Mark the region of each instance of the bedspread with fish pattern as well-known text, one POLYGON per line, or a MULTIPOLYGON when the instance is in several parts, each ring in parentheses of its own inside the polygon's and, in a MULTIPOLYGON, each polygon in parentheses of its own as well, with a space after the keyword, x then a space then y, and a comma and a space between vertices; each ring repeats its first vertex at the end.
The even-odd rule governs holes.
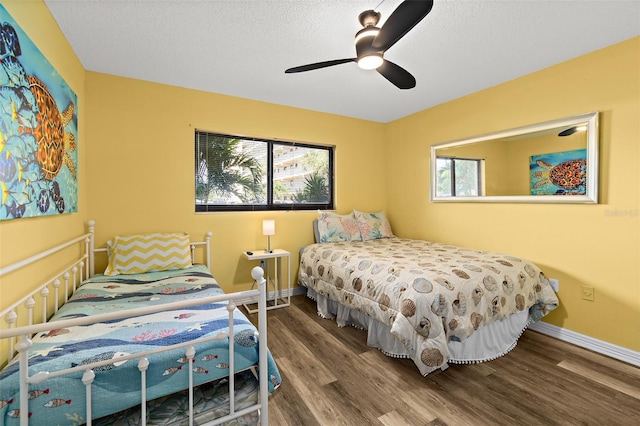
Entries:
MULTIPOLYGON (((92 385, 93 418, 101 417, 140 404, 140 376, 137 359, 118 361, 121 356, 228 332, 228 314, 226 302, 172 310, 91 325, 57 329, 34 336, 29 358, 31 376, 38 371, 54 371, 97 361, 113 359, 112 363, 94 369, 95 379, 92 385)), ((84 283, 55 315, 52 321, 213 296, 224 293, 204 265, 196 265, 183 270, 114 276, 97 275, 84 283)), ((69 425, 86 423, 85 389, 80 379, 83 374, 79 372, 52 378, 41 383, 30 385, 29 408, 30 424, 69 425)), ((185 348, 147 356, 150 363, 147 372, 147 399, 157 398, 188 388, 188 368, 185 348)), ((194 384, 201 384, 229 375, 228 338, 195 344, 194 384)), ((235 370, 240 371, 258 363, 257 328, 236 308, 233 315, 235 347, 235 370)), ((12 362, 0 374, 0 424, 19 424, 19 383, 18 362, 12 362)), ((269 354, 269 392, 273 391, 281 383, 281 377, 271 354, 269 354)))
POLYGON ((469 249, 419 240, 412 240, 395 237, 361 242, 320 243, 307 246, 301 255, 299 278, 301 284, 352 309, 359 311, 389 326, 392 334, 401 342, 420 371, 424 375, 443 366, 448 359, 447 341, 463 341, 480 327, 499 320, 519 311, 528 310, 532 321, 539 319, 558 306, 558 300, 543 272, 534 263, 518 257, 469 249))

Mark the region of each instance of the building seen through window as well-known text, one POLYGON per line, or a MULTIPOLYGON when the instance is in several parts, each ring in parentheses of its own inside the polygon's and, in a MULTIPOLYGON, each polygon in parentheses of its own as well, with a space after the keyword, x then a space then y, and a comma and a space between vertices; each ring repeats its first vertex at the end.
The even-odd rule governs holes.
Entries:
POLYGON ((327 146, 238 137, 207 132, 195 131, 195 211, 273 210, 285 209, 294 210, 333 209, 333 162, 334 147, 327 146))

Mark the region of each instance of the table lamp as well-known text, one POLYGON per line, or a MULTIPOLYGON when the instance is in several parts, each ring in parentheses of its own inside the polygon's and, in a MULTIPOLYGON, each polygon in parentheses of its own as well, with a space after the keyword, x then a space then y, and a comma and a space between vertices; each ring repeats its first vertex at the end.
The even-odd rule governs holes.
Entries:
POLYGON ((268 219, 270 220, 263 220, 263 235, 269 236, 268 237, 268 246, 267 250, 264 251, 267 253, 272 253, 272 251, 270 245, 270 236, 275 234, 275 220, 274 220, 268 219))

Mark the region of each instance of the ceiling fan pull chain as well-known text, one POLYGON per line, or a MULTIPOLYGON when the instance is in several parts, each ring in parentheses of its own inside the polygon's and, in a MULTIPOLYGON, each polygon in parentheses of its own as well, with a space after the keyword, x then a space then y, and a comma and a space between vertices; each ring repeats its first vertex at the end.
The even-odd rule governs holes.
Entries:
POLYGON ((373 10, 378 10, 379 8, 386 0, 382 0, 373 10))

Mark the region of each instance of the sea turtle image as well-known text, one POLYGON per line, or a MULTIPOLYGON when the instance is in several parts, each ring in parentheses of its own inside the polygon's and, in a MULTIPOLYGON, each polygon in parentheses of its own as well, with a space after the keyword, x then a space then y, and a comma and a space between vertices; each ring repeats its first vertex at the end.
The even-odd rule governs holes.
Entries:
POLYGON ((32 131, 37 141, 38 149, 36 156, 46 180, 52 180, 58 175, 63 165, 67 166, 72 176, 76 180, 76 168, 69 154, 76 149, 75 137, 72 133, 65 131, 65 127, 71 122, 74 112, 74 104, 70 103, 64 112, 60 112, 54 99, 44 83, 34 76, 28 76, 29 86, 35 98, 37 109, 36 117, 37 125, 32 131))
POLYGON ((586 173, 586 160, 582 159, 575 159, 562 162, 554 166, 542 160, 537 160, 536 164, 546 170, 534 172, 534 176, 540 180, 534 184, 534 189, 539 187, 550 183, 561 188, 568 190, 574 190, 585 185, 586 173))

